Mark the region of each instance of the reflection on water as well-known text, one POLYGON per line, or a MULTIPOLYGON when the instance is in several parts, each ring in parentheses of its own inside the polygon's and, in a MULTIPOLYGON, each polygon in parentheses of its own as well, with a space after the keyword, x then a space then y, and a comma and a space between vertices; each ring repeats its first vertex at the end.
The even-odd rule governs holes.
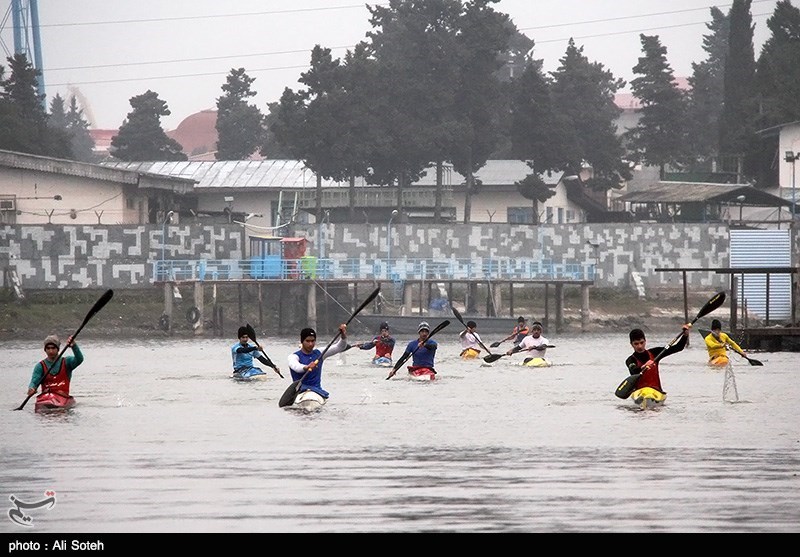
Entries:
MULTIPOLYGON (((293 339, 261 339, 286 378, 272 374, 252 383, 231 381, 228 340, 86 341, 81 344, 87 359, 75 372, 72 390, 79 404, 66 415, 34 415, 32 402, 22 412, 11 412, 24 398, 32 367, 41 356, 38 342, 0 344, 5 359, 0 381, 0 403, 8 409, 0 423, 3 442, 0 498, 39 499, 46 490, 56 491, 58 502, 51 510, 32 510, 34 532, 589 532, 668 531, 795 532, 800 530, 800 410, 800 388, 792 373, 800 357, 792 353, 761 354, 762 368, 733 357, 740 402, 733 404, 722 401, 724 373, 706 368, 703 348, 696 345, 662 362, 662 382, 669 395, 663 408, 646 412, 612 394, 625 372, 623 362, 630 350, 626 334, 562 336, 547 355, 557 364, 548 369, 517 366, 522 356, 506 357, 488 367, 480 360, 460 361, 457 336, 441 334, 435 383, 416 383, 398 375, 387 382, 388 369, 369 365, 371 352, 352 350, 325 363, 323 385, 332 396, 321 412, 306 414, 279 409, 276 403, 290 382, 285 356, 297 348, 293 339)), ((0 532, 20 532, 3 511, 0 532)))

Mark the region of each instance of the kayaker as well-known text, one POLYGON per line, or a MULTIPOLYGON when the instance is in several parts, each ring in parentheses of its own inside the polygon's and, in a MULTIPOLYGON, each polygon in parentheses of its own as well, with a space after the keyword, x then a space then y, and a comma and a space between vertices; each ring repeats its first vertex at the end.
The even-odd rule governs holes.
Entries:
POLYGON ((464 359, 472 359, 477 357, 481 351, 480 346, 481 340, 476 330, 477 326, 476 322, 472 320, 466 322, 466 328, 459 335, 461 342, 462 350, 459 356, 464 359))
POLYGON ((515 345, 519 344, 529 333, 529 327, 528 329, 526 318, 520 315, 517 320, 517 324, 510 335, 502 340, 501 343, 512 339, 515 345))
POLYGON ((550 343, 548 339, 542 336, 543 328, 542 322, 534 321, 530 327, 530 334, 526 336, 515 346, 506 352, 506 356, 523 351, 530 352, 532 357, 536 357, 544 359, 547 347, 550 343))
POLYGON ((375 336, 372 340, 356 345, 362 350, 368 350, 375 349, 375 353, 372 359, 372 363, 391 363, 393 350, 397 341, 390 335, 389 325, 388 322, 382 322, 379 327, 379 334, 375 336))
POLYGON ((411 374, 416 370, 428 369, 435 374, 434 364, 435 354, 438 347, 436 340, 428 338, 430 333, 430 327, 428 323, 424 321, 418 325, 418 339, 410 341, 405 350, 403 357, 411 353, 412 361, 412 365, 407 367, 411 374))
POLYGON ((301 393, 308 390, 314 391, 325 399, 329 398, 329 393, 321 387, 321 380, 323 364, 328 358, 347 349, 346 334, 347 325, 342 323, 339 327, 340 337, 338 342, 330 346, 321 359, 322 353, 316 346, 317 334, 313 328, 303 328, 300 333, 301 349, 287 356, 293 381, 303 379, 297 392, 301 393))
POLYGON ((84 360, 83 354, 71 336, 67 338, 66 346, 72 349, 73 356, 66 356, 58 357, 60 349, 60 339, 55 335, 48 335, 44 341, 44 351, 47 357, 35 365, 33 369, 32 376, 27 393, 28 396, 32 396, 41 384, 43 394, 51 392, 66 398, 70 397, 69 393, 72 374, 74 369, 78 367, 84 360))
POLYGON ((649 387, 665 394, 661 386, 659 370, 659 363, 653 361, 663 352, 665 353, 659 360, 672 354, 682 351, 686 345, 691 324, 685 324, 682 329, 681 338, 669 348, 661 346, 648 349, 646 345, 646 338, 644 332, 638 328, 630 331, 629 336, 630 343, 634 350, 633 354, 626 359, 625 364, 631 375, 642 373, 636 384, 637 390, 649 387))
POLYGON ((709 365, 719 366, 728 364, 727 347, 731 348, 743 357, 747 359, 747 356, 741 347, 727 334, 723 332, 721 322, 717 319, 713 319, 711 325, 711 333, 705 336, 704 338, 708 353, 709 359, 709 365))
POLYGON ((258 346, 250 344, 250 340, 247 327, 245 326, 240 326, 237 331, 238 341, 231 348, 231 352, 233 367, 233 378, 240 379, 266 374, 258 367, 253 365, 254 356, 259 361, 273 369, 280 374, 280 370, 262 350, 258 346))

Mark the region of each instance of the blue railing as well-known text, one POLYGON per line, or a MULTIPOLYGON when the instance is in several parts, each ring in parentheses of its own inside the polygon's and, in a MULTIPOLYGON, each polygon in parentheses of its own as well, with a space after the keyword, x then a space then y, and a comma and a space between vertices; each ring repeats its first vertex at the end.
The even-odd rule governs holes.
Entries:
POLYGON ((418 259, 380 260, 368 261, 364 259, 321 259, 314 257, 305 257, 300 259, 254 258, 243 260, 230 259, 204 260, 159 260, 154 263, 153 278, 154 282, 171 281, 196 281, 257 280, 261 279, 292 280, 320 279, 325 280, 379 280, 383 281, 426 280, 446 281, 451 280, 528 280, 532 279, 553 280, 594 280, 596 269, 594 263, 554 263, 549 260, 522 258, 449 259, 445 260, 418 259))

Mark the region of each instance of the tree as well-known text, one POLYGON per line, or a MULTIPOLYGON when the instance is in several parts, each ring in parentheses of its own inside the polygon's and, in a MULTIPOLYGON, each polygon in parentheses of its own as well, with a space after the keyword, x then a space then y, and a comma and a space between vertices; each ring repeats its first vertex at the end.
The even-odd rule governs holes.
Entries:
POLYGON ((497 148, 501 119, 501 109, 505 106, 496 100, 502 95, 498 73, 503 64, 501 54, 508 50, 513 30, 508 24, 508 16, 495 11, 489 5, 495 0, 475 0, 467 3, 465 12, 459 21, 456 36, 456 56, 459 72, 452 121, 455 125, 452 130, 444 129, 443 134, 456 130, 450 158, 454 169, 466 177, 464 215, 464 223, 470 223, 472 194, 477 192, 479 186, 474 177, 474 173, 485 165, 490 155, 497 148))
POLYGON ((244 68, 232 69, 227 77, 226 84, 221 87, 225 94, 219 97, 217 101, 217 115, 216 126, 218 137, 216 160, 247 160, 264 142, 263 116, 260 110, 255 106, 248 104, 247 100, 257 94, 250 89, 255 78, 250 78, 245 72, 244 68))
POLYGON ((6 141, 0 140, 0 144, 4 144, 9 148, 31 154, 64 158, 70 158, 71 154, 66 134, 48 128, 48 116, 43 105, 44 95, 39 94, 37 88, 40 71, 34 68, 28 61, 25 54, 19 53, 7 58, 11 72, 8 78, 0 81, 7 105, 4 125, 9 127, 6 141))
POLYGON ((747 155, 754 149, 755 123, 758 107, 758 100, 756 96, 752 17, 750 13, 751 0, 734 0, 729 13, 730 23, 729 50, 725 65, 724 84, 724 101, 720 124, 720 154, 744 158, 746 174, 750 169, 747 155))
POLYGON ((187 160, 187 156, 182 152, 181 144, 167 136, 161 126, 160 118, 171 114, 166 102, 160 99, 157 94, 149 89, 146 93, 130 98, 131 110, 123 122, 118 133, 111 140, 111 154, 116 158, 127 161, 180 161, 187 160))
POLYGON ((692 63, 693 72, 689 79, 690 90, 688 95, 687 144, 690 152, 699 158, 709 158, 719 154, 719 121, 722 110, 724 91, 724 70, 728 51, 729 19, 722 11, 715 7, 710 8, 711 22, 707 23, 710 34, 703 36, 703 48, 707 54, 706 60, 698 63, 692 63))
POLYGON ((554 109, 563 123, 563 149, 558 169, 573 174, 579 175, 585 163, 592 167, 593 177, 585 182, 586 186, 601 191, 622 187, 622 181, 631 178, 630 166, 625 157, 622 141, 616 134, 615 122, 621 111, 614 102, 614 94, 625 85, 625 81, 616 78, 599 63, 591 63, 583 53, 583 47, 575 47, 574 39, 570 39, 565 54, 560 60, 560 66, 552 73, 553 81, 551 88, 554 109))
POLYGON ((779 0, 772 15, 766 22, 772 34, 766 41, 759 57, 756 72, 757 85, 762 104, 762 113, 759 127, 770 127, 788 122, 800 120, 800 66, 800 9, 793 6, 789 0, 779 0))
POLYGON ((631 139, 630 145, 639 154, 636 158, 650 165, 659 166, 660 178, 664 179, 665 165, 675 165, 686 157, 684 119, 687 108, 684 96, 675 83, 672 69, 666 60, 666 48, 662 46, 658 37, 640 34, 644 56, 640 57, 633 71, 641 76, 633 79, 631 85, 634 95, 641 100, 640 118, 635 128, 629 132, 631 139))
POLYGON ((71 96, 69 110, 65 116, 66 129, 73 157, 76 161, 93 162, 95 158, 94 150, 95 144, 88 130, 89 124, 84 117, 83 110, 78 107, 76 96, 71 96))

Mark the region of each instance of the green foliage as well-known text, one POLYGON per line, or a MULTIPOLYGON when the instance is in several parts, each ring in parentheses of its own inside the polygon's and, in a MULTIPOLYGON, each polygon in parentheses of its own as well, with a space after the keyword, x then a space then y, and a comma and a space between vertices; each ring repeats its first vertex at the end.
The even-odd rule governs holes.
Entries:
POLYGON ((111 154, 116 158, 127 161, 178 161, 187 160, 187 156, 182 151, 180 144, 167 136, 161 126, 160 118, 171 114, 165 101, 161 100, 155 92, 149 90, 145 93, 131 98, 130 103, 133 110, 129 112, 118 133, 111 141, 112 150, 111 154))
POLYGON ((682 93, 675 84, 673 72, 666 59, 666 48, 662 46, 658 37, 640 34, 644 56, 640 57, 633 71, 640 76, 634 78, 631 83, 633 94, 641 100, 640 117, 636 126, 630 133, 630 145, 638 154, 637 159, 654 166, 659 166, 663 178, 664 167, 669 164, 673 166, 686 157, 685 146, 686 133, 684 116, 688 107, 682 93))
POLYGON ((217 152, 216 156, 217 160, 247 160, 264 142, 263 115, 257 107, 248 104, 247 100, 256 94, 251 88, 254 79, 249 77, 243 68, 231 70, 227 78, 226 84, 221 87, 225 93, 217 99, 217 116, 216 127, 218 134, 217 152))

